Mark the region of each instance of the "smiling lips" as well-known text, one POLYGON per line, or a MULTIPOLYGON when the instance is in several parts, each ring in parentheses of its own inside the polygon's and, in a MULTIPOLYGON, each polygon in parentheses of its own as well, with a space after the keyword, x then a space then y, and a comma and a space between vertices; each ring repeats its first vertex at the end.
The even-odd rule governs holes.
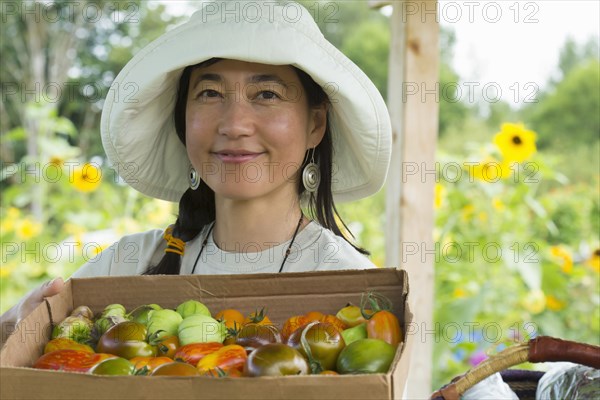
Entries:
POLYGON ((247 162, 253 160, 262 154, 262 152, 254 152, 246 150, 223 150, 212 153, 221 161, 225 163, 230 163, 239 164, 247 162))

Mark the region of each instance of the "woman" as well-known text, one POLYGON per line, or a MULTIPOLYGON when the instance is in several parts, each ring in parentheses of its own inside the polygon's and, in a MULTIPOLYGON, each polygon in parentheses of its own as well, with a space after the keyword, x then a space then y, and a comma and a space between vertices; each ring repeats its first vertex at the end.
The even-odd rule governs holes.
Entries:
MULTIPOLYGON (((171 30, 139 52, 118 75, 104 104, 101 129, 106 155, 129 185, 150 196, 179 203, 179 216, 169 230, 156 230, 124 237, 76 272, 75 277, 146 274, 218 274, 372 268, 373 264, 364 256, 369 253, 351 244, 334 205, 334 200, 348 201, 366 197, 378 191, 385 181, 390 155, 391 127, 384 101, 372 82, 345 56, 325 40, 308 11, 295 3, 241 3, 237 14, 230 9, 215 12, 215 3, 207 3, 185 24, 171 30), (125 98, 115 90, 122 87, 136 88, 136 96, 125 98)), ((3 316, 3 321, 18 321, 46 296, 55 294, 63 287, 60 278, 36 290, 3 316)))

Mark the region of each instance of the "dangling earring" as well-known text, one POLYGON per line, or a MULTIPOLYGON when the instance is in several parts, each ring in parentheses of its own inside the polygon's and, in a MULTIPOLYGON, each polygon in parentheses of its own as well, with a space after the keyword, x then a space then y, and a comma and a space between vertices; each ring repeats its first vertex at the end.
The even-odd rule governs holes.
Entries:
POLYGON ((192 190, 195 190, 199 187, 200 183, 200 177, 199 177, 197 172, 191 164, 190 166, 188 176, 189 185, 192 190))
POLYGON ((316 192, 320 182, 320 172, 319 167, 314 161, 314 156, 315 148, 312 148, 311 160, 304 168, 302 173, 302 177, 303 185, 306 191, 312 193, 316 192))

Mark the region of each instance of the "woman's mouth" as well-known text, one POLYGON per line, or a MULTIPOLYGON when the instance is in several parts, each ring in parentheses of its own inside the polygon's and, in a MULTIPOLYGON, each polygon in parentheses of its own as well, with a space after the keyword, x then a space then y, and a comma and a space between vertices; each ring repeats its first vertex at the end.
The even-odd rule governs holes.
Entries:
POLYGON ((260 156, 260 155, 264 153, 259 152, 255 152, 243 150, 222 150, 224 151, 212 152, 221 162, 226 163, 231 163, 238 164, 248 162, 253 160, 260 156))

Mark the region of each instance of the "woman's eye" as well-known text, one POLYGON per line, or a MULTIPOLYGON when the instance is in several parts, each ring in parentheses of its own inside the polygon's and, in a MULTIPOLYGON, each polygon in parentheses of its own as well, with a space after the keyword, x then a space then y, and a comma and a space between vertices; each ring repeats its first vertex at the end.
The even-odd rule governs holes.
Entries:
POLYGON ((279 99, 280 97, 278 94, 272 91, 263 91, 259 93, 257 97, 261 99, 268 100, 272 100, 279 99))
POLYGON ((215 98, 220 96, 219 92, 215 90, 209 89, 207 89, 200 92, 197 97, 200 98, 215 98))

